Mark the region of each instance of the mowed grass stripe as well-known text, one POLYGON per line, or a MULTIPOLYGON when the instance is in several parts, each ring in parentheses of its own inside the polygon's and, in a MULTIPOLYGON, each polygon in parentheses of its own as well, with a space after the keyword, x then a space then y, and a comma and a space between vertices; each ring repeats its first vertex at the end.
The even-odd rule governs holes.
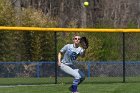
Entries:
MULTIPOLYGON (((53 77, 48 77, 46 78, 0 78, 0 85, 33 85, 48 84, 54 84, 55 82, 55 78, 53 77)), ((98 83, 96 84, 101 83, 121 83, 123 82, 123 78, 121 77, 94 77, 90 78, 86 78, 86 79, 83 83, 87 84, 86 83, 90 84, 94 83, 92 84, 98 83)), ((73 78, 69 77, 58 77, 58 84, 71 84, 73 80, 73 78)), ((140 77, 127 77, 126 80, 126 82, 131 82, 129 83, 136 82, 140 82, 140 77)))
MULTIPOLYGON (((140 89, 140 87, 139 89, 140 83, 100 83, 90 84, 86 84, 82 83, 84 84, 79 85, 79 89, 80 93, 139 93, 140 89)), ((0 93, 70 93, 70 90, 69 92, 68 87, 72 84, 55 84, 51 86, 51 84, 48 84, 48 86, 46 85, 42 86, 44 85, 32 86, 21 86, 2 88, 1 86, 0 90, 0 93)))

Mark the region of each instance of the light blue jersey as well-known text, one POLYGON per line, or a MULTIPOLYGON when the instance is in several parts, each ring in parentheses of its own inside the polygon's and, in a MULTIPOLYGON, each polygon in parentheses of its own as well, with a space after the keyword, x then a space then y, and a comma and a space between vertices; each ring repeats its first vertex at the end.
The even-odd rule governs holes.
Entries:
POLYGON ((61 62, 67 65, 72 65, 76 60, 78 56, 83 54, 84 50, 84 49, 80 47, 76 48, 75 49, 74 44, 68 44, 64 46, 60 51, 60 52, 64 53, 64 56, 61 62))

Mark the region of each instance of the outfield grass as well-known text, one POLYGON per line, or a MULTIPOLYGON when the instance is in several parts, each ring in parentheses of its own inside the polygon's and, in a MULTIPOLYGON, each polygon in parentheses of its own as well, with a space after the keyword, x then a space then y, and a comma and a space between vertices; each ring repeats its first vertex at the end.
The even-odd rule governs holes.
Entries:
MULTIPOLYGON (((79 85, 79 89, 80 93, 139 93, 140 91, 140 83, 106 83, 100 84, 102 83, 98 84, 97 83, 93 84, 83 84, 79 85)), ((31 86, 23 86, 7 87, 0 87, 0 93, 72 93, 68 91, 68 86, 69 88, 70 84, 49 84, 47 85, 31 86)))
MULTIPOLYGON (((54 84, 55 82, 55 78, 53 77, 48 77, 46 78, 0 78, 0 85, 33 85, 48 84, 54 84)), ((87 79, 83 82, 86 83, 119 83, 123 82, 123 78, 121 77, 94 77, 92 78, 85 78, 87 79)), ((64 83, 68 84, 72 82, 74 80, 70 77, 58 77, 58 84, 64 83)), ((140 82, 140 77, 127 77, 126 80, 126 82, 130 82, 131 83, 136 82, 140 82)))
MULTIPOLYGON (((33 85, 48 84, 54 84, 55 82, 55 78, 53 77, 49 77, 47 78, 0 78, 0 85, 33 85)), ((98 83, 96 82, 101 83, 105 82, 109 82, 113 83, 111 82, 115 82, 119 83, 117 82, 122 82, 122 78, 120 77, 109 77, 111 78, 107 77, 95 77, 97 78, 93 77, 95 78, 85 78, 87 79, 83 82, 86 83, 98 83)), ((64 83, 68 84, 72 82, 73 80, 73 78, 69 77, 58 77, 58 84, 64 83)))
MULTIPOLYGON (((54 79, 50 78, 39 78, 41 79, 33 78, 0 78, 0 93, 71 93, 68 89, 68 88, 71 84, 70 83, 72 80, 71 78, 58 78, 59 82, 59 84, 53 84, 54 79), (69 81, 69 83, 67 83, 65 82, 69 81), (49 81, 52 83, 48 83, 49 81), (53 80, 51 81, 49 80, 53 80)), ((139 93, 140 91, 140 82, 134 81, 140 79, 138 78, 133 78, 135 77, 129 78, 126 79, 129 80, 133 80, 130 82, 122 83, 122 78, 117 77, 115 78, 92 78, 88 79, 88 77, 80 86, 79 84, 79 89, 80 93, 139 93)))
POLYGON ((51 78, 0 78, 0 85, 33 85, 46 84, 53 84, 55 81, 55 79, 50 77, 51 78))

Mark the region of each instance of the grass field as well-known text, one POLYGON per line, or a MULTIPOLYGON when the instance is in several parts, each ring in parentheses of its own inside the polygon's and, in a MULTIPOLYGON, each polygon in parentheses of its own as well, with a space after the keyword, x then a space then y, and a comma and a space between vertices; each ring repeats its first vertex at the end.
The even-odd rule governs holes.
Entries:
MULTIPOLYGON (((69 78, 65 78, 65 80, 63 79, 64 82, 59 82, 59 84, 52 84, 46 83, 48 84, 42 83, 51 79, 42 78, 38 79, 32 78, 0 78, 0 93, 70 93, 72 92, 68 91, 68 87, 72 84, 68 83, 64 83, 68 80, 71 82, 72 80, 69 78)), ((121 78, 111 79, 106 80, 108 79, 94 78, 90 78, 92 79, 86 79, 86 81, 82 83, 84 84, 79 85, 79 89, 80 93, 139 93, 140 91, 140 82, 134 81, 139 79, 135 78, 132 82, 121 83, 121 78), (103 81, 104 80, 106 81, 103 81)), ((130 77, 129 79, 126 80, 130 80, 130 77)), ((58 80, 61 81, 62 79, 58 80)))

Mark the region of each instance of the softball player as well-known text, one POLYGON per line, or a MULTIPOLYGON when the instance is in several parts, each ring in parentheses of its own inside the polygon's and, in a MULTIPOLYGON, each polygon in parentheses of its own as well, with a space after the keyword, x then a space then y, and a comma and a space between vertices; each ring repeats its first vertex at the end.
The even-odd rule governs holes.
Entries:
POLYGON ((61 70, 70 75, 74 77, 73 83, 71 87, 70 86, 70 91, 71 89, 72 93, 79 93, 77 89, 78 85, 85 79, 85 75, 78 69, 76 68, 75 63, 78 56, 84 57, 85 55, 85 49, 84 49, 78 45, 80 45, 80 36, 74 36, 73 39, 73 44, 68 44, 63 47, 58 54, 58 66, 59 66, 61 70), (62 57, 63 53, 64 55, 62 59, 62 57))

